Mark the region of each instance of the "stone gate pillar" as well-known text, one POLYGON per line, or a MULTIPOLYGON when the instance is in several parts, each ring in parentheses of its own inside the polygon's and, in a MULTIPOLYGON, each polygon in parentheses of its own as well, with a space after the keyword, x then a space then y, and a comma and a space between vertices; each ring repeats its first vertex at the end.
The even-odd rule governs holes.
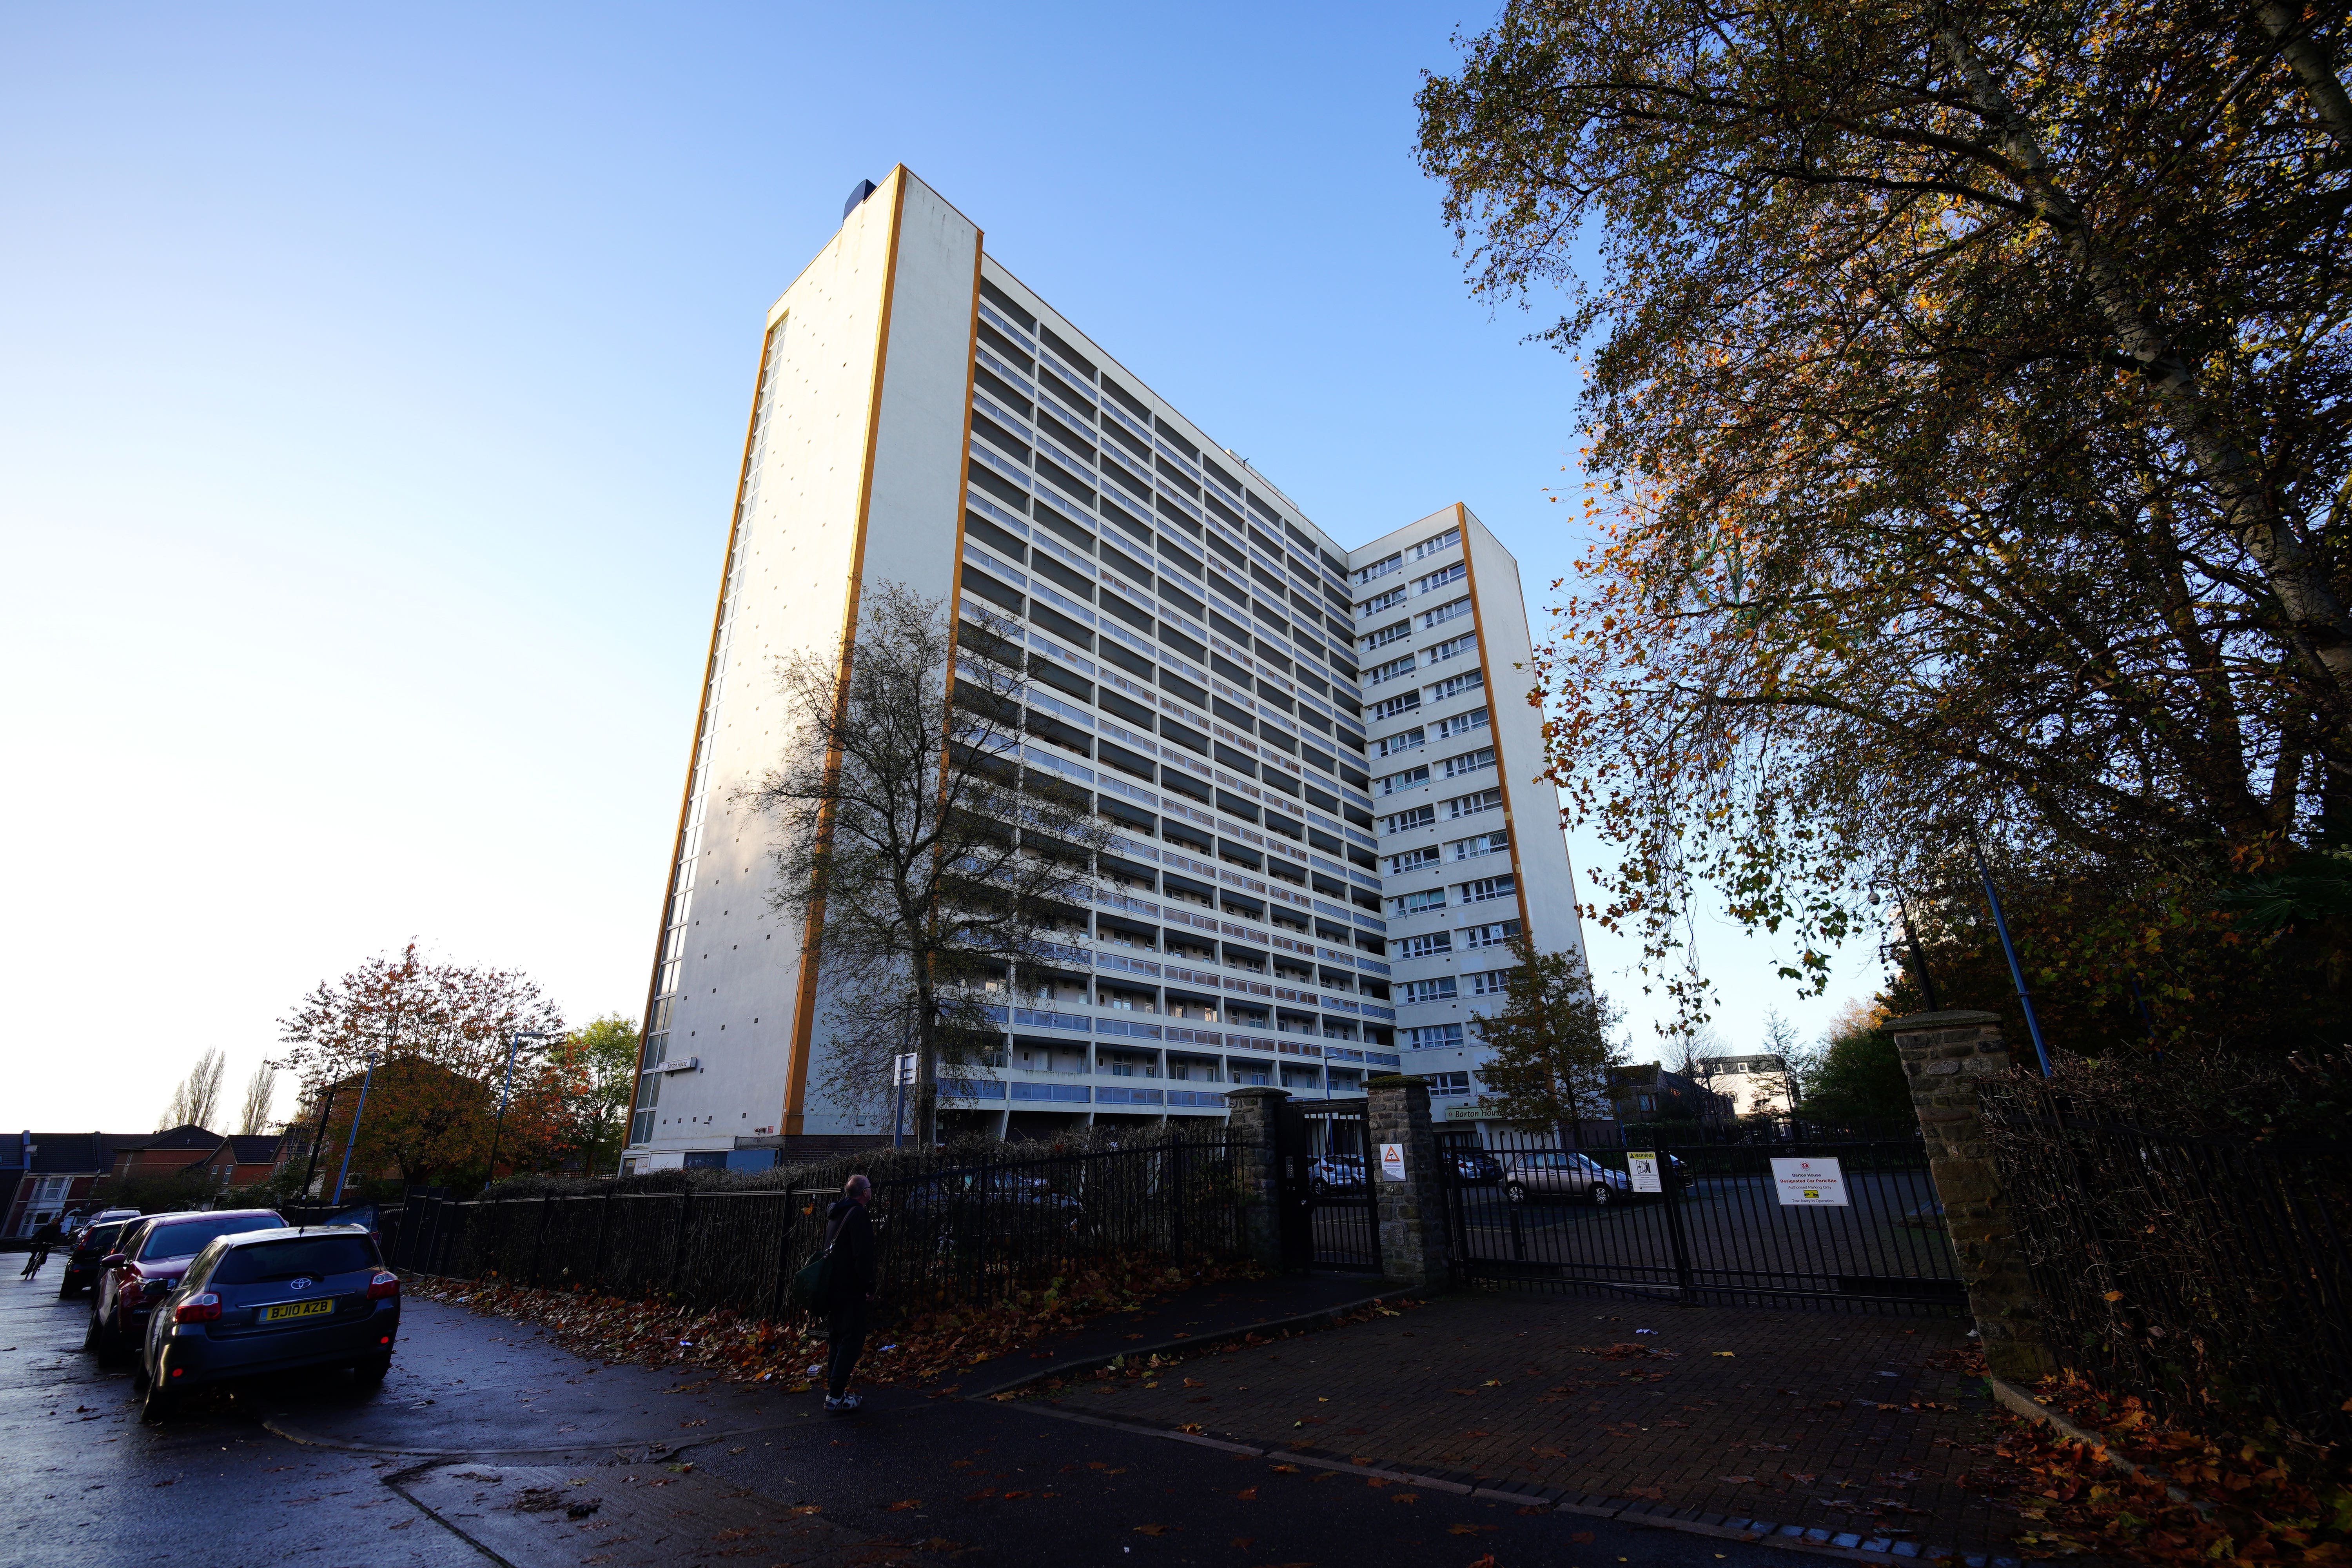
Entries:
POLYGON ((1442 1289, 1451 1283, 1451 1237, 1440 1149, 1433 1126, 1425 1080, 1416 1077, 1389 1074, 1367 1080, 1367 1174, 1374 1199, 1383 1277, 1414 1289, 1442 1289), (1403 1176, 1397 1180, 1381 1168, 1383 1145, 1400 1145, 1403 1176))
POLYGON ((2012 1064, 1996 1015, 1979 1011, 1954 1009, 1892 1020, 1884 1025, 1898 1048, 1926 1143, 1930 1168, 1990 1372, 2004 1381, 2030 1384, 2057 1370, 2046 1342, 2040 1307, 2016 1237, 2009 1201, 1985 1131, 1979 1094, 1986 1082, 2006 1074, 2012 1064))
POLYGON ((1279 1271, 1285 1265, 1279 1211, 1276 1120, 1281 1105, 1290 1098, 1286 1090, 1264 1087, 1244 1087, 1227 1092, 1228 1136, 1233 1142, 1234 1165, 1241 1189, 1241 1221, 1245 1249, 1253 1259, 1267 1268, 1279 1271))

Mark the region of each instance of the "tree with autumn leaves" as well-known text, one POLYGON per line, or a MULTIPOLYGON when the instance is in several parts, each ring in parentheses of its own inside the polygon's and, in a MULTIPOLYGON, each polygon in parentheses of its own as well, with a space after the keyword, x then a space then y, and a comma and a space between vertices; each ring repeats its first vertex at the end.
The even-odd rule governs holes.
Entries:
POLYGON ((419 1184, 482 1175, 487 1169, 510 1044, 513 1049, 512 1090, 499 1139, 502 1168, 530 1168, 576 1141, 580 1103, 593 1097, 594 1073, 578 1050, 570 1049, 559 1009, 521 973, 430 960, 412 942, 396 954, 372 958, 335 981, 322 982, 279 1023, 282 1051, 274 1065, 299 1075, 308 1114, 327 1113, 323 1170, 339 1158, 365 1079, 367 1098, 351 1162, 354 1175, 393 1176, 419 1184))
MULTIPOLYGON (((1615 842, 1601 918, 1640 931, 1662 976, 1696 888, 1723 889, 1735 918, 1794 938, 1791 976, 1819 985, 1830 949, 1867 922, 1891 888, 1911 893, 1946 1005, 2005 1004, 1962 840, 1973 829, 2004 879, 2036 993, 2068 1010, 2075 1047, 2286 1044, 2339 1026, 2352 931, 2352 338, 2347 327, 2352 140, 2342 18, 2289 5, 2135 0, 2030 7, 1810 0, 1776 7, 1516 0, 1420 93, 1422 166, 1440 182, 1478 295, 1501 302, 1564 289, 1568 307, 1543 335, 1582 358, 1587 511, 1594 531, 1533 670, 1569 814, 1615 842)), ((1681 995, 1685 1027, 1706 1013, 1703 986, 1681 995)))
POLYGON ((1476 1018, 1474 1028, 1491 1054, 1479 1069, 1486 1108, 1505 1121, 1558 1130, 1566 1146, 1578 1147, 1584 1121, 1611 1115, 1609 1070, 1622 1060, 1622 1052, 1611 1035, 1621 1015, 1593 985, 1582 954, 1572 951, 1545 952, 1523 934, 1509 944, 1514 963, 1505 971, 1504 1002, 1494 1013, 1476 1018))

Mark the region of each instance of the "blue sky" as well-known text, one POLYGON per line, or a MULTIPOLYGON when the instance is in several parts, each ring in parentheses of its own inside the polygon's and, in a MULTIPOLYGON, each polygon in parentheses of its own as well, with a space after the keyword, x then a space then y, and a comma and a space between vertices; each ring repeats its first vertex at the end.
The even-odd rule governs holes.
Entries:
MULTIPOLYGON (((310 985, 414 936, 447 957, 527 969, 575 1016, 635 1008, 642 994, 763 310, 834 229, 848 186, 903 161, 983 226, 991 252, 1345 541, 1464 500, 1517 552, 1535 610, 1580 543, 1568 506, 1546 504, 1574 447, 1572 364, 1522 340, 1534 320, 1472 303, 1412 146, 1417 73, 1450 64, 1449 35, 1486 16, 1427 6, 1197 6, 1147 17, 1089 6, 259 7, 12 7, 0 29, 0 520, 8 563, 0 707, 15 763, 0 780, 8 990, 40 1040, 0 1110, 7 1125, 146 1127, 197 1050, 223 1047, 238 1079, 272 1047, 275 1021, 310 985)), ((1803 1005, 1769 979, 1771 945, 1703 921, 1700 957, 1726 991, 1725 1039, 1748 1044, 1768 1005, 1812 1030, 1876 973, 1869 952, 1850 952, 1829 998, 1803 1005)), ((1645 1022, 1631 948, 1593 931, 1601 983, 1645 1022)))

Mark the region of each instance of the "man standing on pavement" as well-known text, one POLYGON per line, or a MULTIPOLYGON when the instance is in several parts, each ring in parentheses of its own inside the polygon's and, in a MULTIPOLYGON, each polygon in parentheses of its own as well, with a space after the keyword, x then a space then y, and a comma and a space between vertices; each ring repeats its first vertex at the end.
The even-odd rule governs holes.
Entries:
POLYGON ((856 1410, 861 1401, 847 1389, 867 1333, 868 1308, 877 1300, 876 1247, 867 1209, 873 1193, 868 1178, 861 1173, 847 1178, 842 1197, 828 1209, 825 1242, 831 1259, 828 1317, 830 1344, 824 1408, 829 1414, 856 1410))

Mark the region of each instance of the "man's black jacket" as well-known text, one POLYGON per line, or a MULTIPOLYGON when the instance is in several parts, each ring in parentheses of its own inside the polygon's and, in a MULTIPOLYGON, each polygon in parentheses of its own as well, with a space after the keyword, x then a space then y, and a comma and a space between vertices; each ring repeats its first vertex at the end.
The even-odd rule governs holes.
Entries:
POLYGON ((836 1200, 828 1211, 826 1235, 832 1256, 831 1291, 833 1304, 845 1306, 860 1304, 876 1290, 877 1259, 873 1231, 865 1205, 846 1197, 836 1200))

